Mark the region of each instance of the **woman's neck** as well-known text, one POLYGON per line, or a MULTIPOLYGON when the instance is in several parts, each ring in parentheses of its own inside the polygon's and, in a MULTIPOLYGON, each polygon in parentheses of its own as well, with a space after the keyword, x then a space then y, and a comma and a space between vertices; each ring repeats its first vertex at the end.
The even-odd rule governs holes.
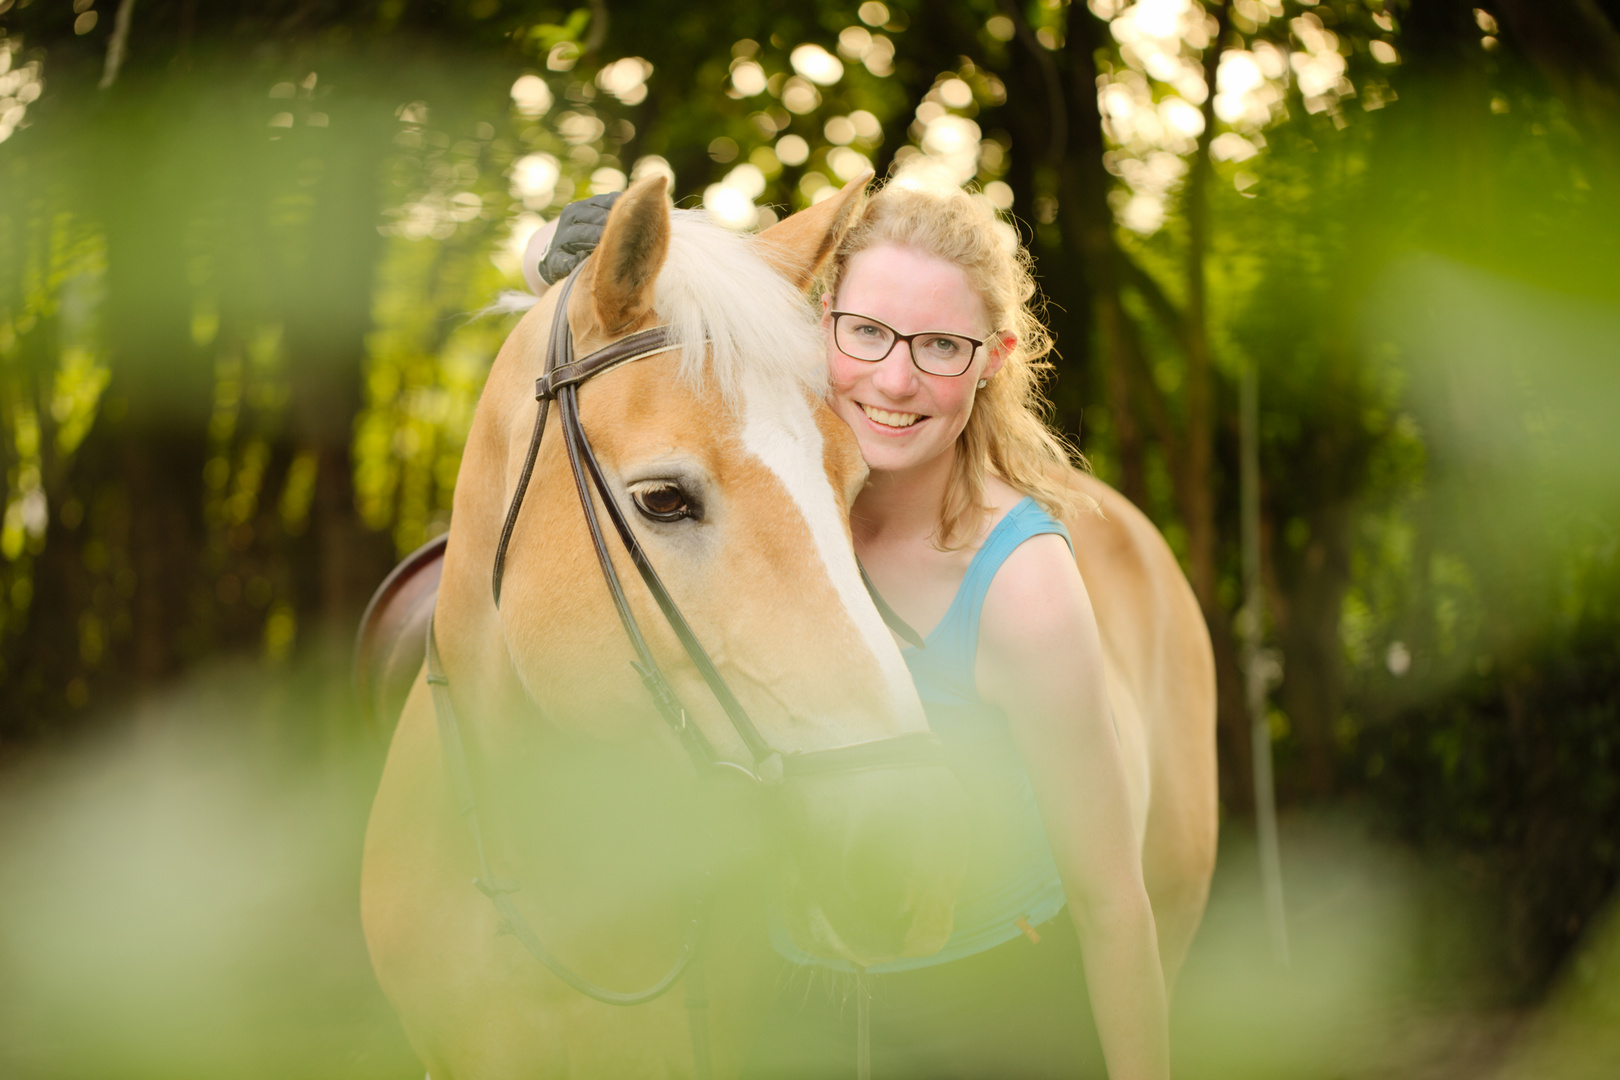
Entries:
POLYGON ((858 549, 868 543, 932 539, 937 531, 958 449, 953 445, 950 450, 914 468, 898 471, 873 471, 854 503, 851 514, 851 526, 858 549))

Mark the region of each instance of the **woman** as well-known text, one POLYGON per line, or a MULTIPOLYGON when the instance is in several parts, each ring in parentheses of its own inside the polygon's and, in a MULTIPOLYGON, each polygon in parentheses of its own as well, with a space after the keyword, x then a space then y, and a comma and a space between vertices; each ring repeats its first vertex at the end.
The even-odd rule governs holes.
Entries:
MULTIPOLYGON (((1106 696, 1098 631, 1060 517, 1081 499, 1061 482, 1065 449, 1039 419, 1048 337, 1029 307, 1034 291, 1027 253, 1005 244, 992 210, 960 189, 928 190, 901 181, 879 191, 834 258, 822 298, 832 408, 853 429, 871 474, 850 515, 856 552, 878 591, 904 620, 925 635, 925 648, 903 650, 924 704, 974 807, 968 871, 951 940, 934 956, 898 960, 869 969, 873 1075, 882 1077, 1095 1076, 1097 1042, 1112 1078, 1168 1075, 1165 991, 1119 748, 1106 696)), ((846 979, 815 977, 848 965, 805 954, 776 926, 773 943, 799 974, 775 1006, 746 1072, 752 1077, 836 1076, 850 1073, 856 1030, 846 979)), ((566 214, 558 245, 528 264, 553 263, 572 234, 566 214)))

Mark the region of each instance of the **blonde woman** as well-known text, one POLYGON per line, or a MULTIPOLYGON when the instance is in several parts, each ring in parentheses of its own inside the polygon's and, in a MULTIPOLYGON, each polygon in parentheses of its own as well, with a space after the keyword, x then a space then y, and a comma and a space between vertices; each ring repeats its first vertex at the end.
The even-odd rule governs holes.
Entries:
MULTIPOLYGON (((951 938, 940 952, 870 967, 872 1073, 883 1078, 1094 1076, 1158 1078, 1168 1075, 1165 989, 1119 745, 1106 695, 1098 630, 1061 518, 1085 499, 1062 482, 1068 452, 1041 420, 1048 336, 1030 307, 1035 291, 1027 253, 1008 242, 992 211, 965 191, 910 186, 901 179, 878 192, 833 259, 821 298, 832 408, 854 432, 871 474, 850 515, 856 553, 881 596, 925 641, 903 652, 929 716, 972 803, 968 869, 951 938)), ((805 953, 778 924, 772 943, 796 968, 758 1041, 745 1075, 762 1078, 848 1076, 853 1068, 856 1020, 846 980, 817 976, 849 965, 805 953)), ((588 251, 593 207, 579 207, 550 244, 540 240, 526 263, 565 273, 564 245, 588 251)))

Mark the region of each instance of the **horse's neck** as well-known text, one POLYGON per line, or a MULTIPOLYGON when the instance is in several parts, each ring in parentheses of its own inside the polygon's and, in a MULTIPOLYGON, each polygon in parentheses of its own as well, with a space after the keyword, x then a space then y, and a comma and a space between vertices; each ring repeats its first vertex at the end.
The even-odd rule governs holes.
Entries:
POLYGON ((619 908, 636 898, 683 889, 678 876, 701 861, 711 828, 688 760, 667 746, 612 746, 565 733, 535 710, 526 717, 507 717, 498 725, 486 725, 470 740, 481 785, 481 811, 491 850, 510 865, 500 873, 535 879, 538 891, 553 891, 562 903, 580 899, 619 908))
POLYGON ((537 717, 516 745, 478 748, 481 806, 486 842, 496 876, 520 883, 523 909, 563 947, 578 948, 584 954, 612 953, 634 940, 649 957, 661 957, 718 881, 735 882, 741 876, 758 876, 760 842, 746 830, 758 817, 739 807, 717 807, 708 802, 691 775, 689 762, 664 754, 591 744, 561 733, 537 717))

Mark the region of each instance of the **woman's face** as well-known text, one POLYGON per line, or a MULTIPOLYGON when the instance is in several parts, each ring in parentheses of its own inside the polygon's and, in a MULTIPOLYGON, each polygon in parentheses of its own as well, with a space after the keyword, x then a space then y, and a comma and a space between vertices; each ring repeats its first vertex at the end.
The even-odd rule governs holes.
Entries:
POLYGON ((918 370, 905 343, 897 342, 887 357, 874 363, 847 356, 834 341, 832 315, 824 314, 833 410, 853 429, 867 465, 875 472, 906 472, 927 464, 952 450, 970 415, 978 380, 995 373, 1015 339, 1011 334, 995 335, 982 300, 962 267, 908 247, 883 243, 851 257, 836 296, 824 296, 824 312, 843 311, 872 317, 904 335, 935 330, 987 340, 961 376, 939 376, 918 370))

